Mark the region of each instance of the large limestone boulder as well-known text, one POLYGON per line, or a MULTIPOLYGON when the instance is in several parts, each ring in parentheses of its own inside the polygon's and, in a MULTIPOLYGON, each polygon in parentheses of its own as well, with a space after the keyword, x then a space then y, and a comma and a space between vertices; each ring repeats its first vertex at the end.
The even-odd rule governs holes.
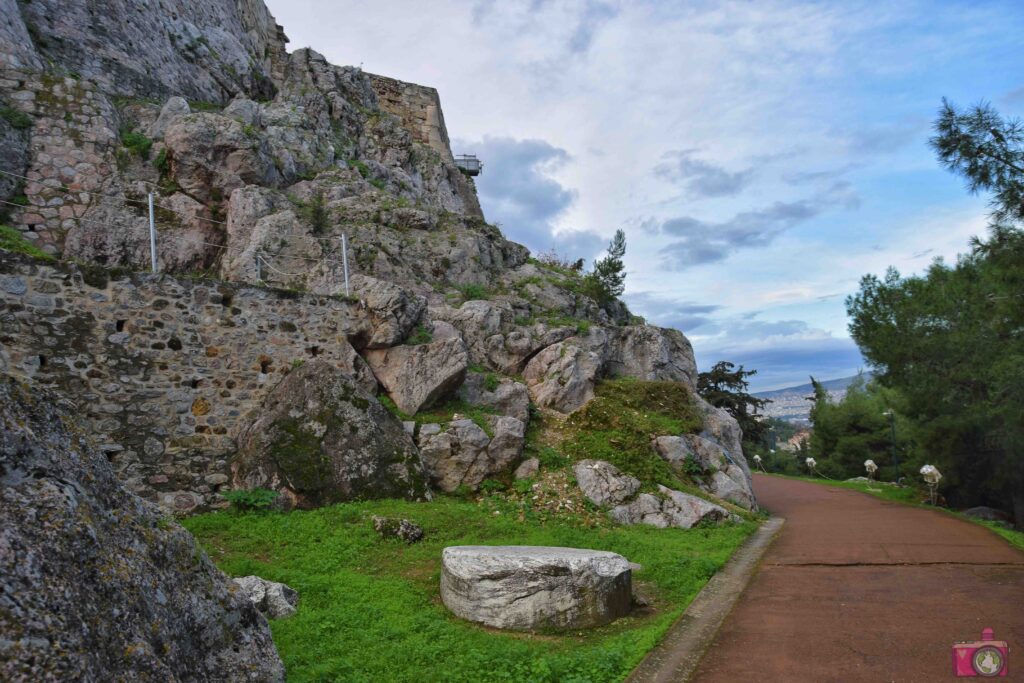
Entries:
POLYGON ((468 354, 464 343, 459 339, 445 339, 440 341, 414 346, 405 345, 386 349, 370 350, 365 353, 365 358, 377 379, 400 410, 410 416, 430 406, 456 390, 464 380, 469 362, 468 354))
POLYGON ((448 609, 461 618, 496 628, 523 631, 548 630, 566 631, 601 626, 627 614, 631 607, 631 571, 629 562, 623 556, 608 552, 570 548, 523 546, 456 546, 445 548, 442 555, 441 598, 448 609))
POLYGON ((106 457, 79 437, 72 421, 76 406, 37 387, 30 390, 5 379, 0 384, 0 549, 0 681, 184 681, 283 682, 285 674, 265 620, 247 598, 212 564, 189 534, 157 508, 128 492, 116 478, 106 457))
POLYGON ((238 455, 232 465, 235 488, 266 488, 280 491, 286 504, 306 508, 357 499, 392 498, 422 500, 430 497, 423 468, 415 446, 399 421, 349 375, 323 361, 313 361, 293 371, 268 395, 255 419, 240 435, 238 455))
POLYGON ((689 529, 700 523, 719 523, 730 519, 730 513, 724 508, 696 496, 658 486, 661 496, 645 493, 640 495, 632 502, 617 506, 609 512, 609 516, 617 522, 628 525, 645 524, 661 528, 673 527, 689 529))
POLYGON ((421 426, 418 438, 421 457, 432 484, 445 492, 453 492, 462 485, 475 491, 485 478, 505 471, 521 456, 525 440, 525 425, 519 420, 510 416, 492 416, 489 421, 492 437, 472 420, 457 417, 447 425, 427 424, 421 426))
POLYGON ((654 443, 656 452, 679 474, 684 476, 693 471, 689 463, 693 463, 703 476, 704 480, 701 484, 704 489, 716 496, 749 510, 755 509, 756 505, 750 478, 738 463, 734 461, 718 443, 699 435, 686 435, 684 436, 663 436, 656 438, 654 443))
POLYGON ((479 373, 468 373, 464 382, 458 392, 459 398, 472 405, 483 406, 494 410, 500 414, 514 417, 526 424, 529 419, 529 407, 530 399, 527 387, 523 384, 509 378, 500 378, 494 388, 488 388, 488 379, 486 375, 479 373))
POLYGON ((596 353, 568 340, 549 346, 532 358, 527 365, 524 372, 531 396, 539 406, 550 408, 562 413, 570 413, 580 408, 593 398, 595 386, 601 366, 601 357, 596 353))
POLYGON ((619 505, 634 496, 641 486, 640 480, 622 473, 614 466, 607 462, 587 459, 577 462, 572 468, 579 487, 586 497, 596 505, 601 506, 619 505))
POLYGON ((373 331, 365 346, 369 349, 379 349, 394 346, 404 340, 419 322, 426 307, 426 301, 424 297, 412 294, 395 284, 364 275, 354 275, 350 280, 352 294, 359 297, 368 310, 373 331))

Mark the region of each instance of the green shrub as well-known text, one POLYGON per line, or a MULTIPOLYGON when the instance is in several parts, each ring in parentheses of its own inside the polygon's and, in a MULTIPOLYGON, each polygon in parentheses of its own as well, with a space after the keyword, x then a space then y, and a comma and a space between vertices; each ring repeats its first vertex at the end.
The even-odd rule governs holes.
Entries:
POLYGON ((350 167, 355 168, 364 179, 368 178, 370 174, 369 168, 366 163, 360 160, 355 159, 351 159, 347 162, 350 167))
POLYGON ((231 504, 232 508, 238 511, 259 511, 269 509, 274 503, 279 496, 278 492, 260 488, 245 490, 237 490, 227 491, 222 493, 223 497, 231 504))
POLYGON ((496 374, 492 373, 486 373, 484 380, 484 387, 488 392, 493 392, 499 387, 500 383, 500 379, 496 374))
POLYGON ((169 163, 167 150, 165 147, 157 154, 152 163, 161 175, 162 176, 168 172, 169 168, 169 163))
POLYGON ((469 283, 470 284, 459 285, 455 287, 460 293, 465 301, 474 300, 486 300, 490 298, 491 294, 490 290, 484 285, 469 283))
POLYGON ((318 235, 323 233, 328 226, 329 218, 329 212, 321 190, 317 190, 307 202, 290 195, 288 198, 296 208, 296 213, 307 222, 308 222, 312 230, 313 234, 318 235))
POLYGON ((404 343, 413 346, 426 344, 432 342, 432 333, 425 325, 420 324, 409 334, 404 343))
POLYGON ((530 492, 534 483, 534 478, 516 479, 512 484, 512 488, 517 494, 524 495, 530 492))
POLYGON ((121 134, 121 145, 133 154, 143 159, 148 159, 153 142, 143 134, 132 130, 124 130, 121 134))
POLYGON ((23 112, 4 106, 0 106, 0 118, 3 118, 12 128, 20 130, 28 129, 33 125, 33 121, 31 117, 23 112))
POLYGON ((484 479, 481 483, 479 487, 480 492, 486 495, 490 495, 505 490, 507 487, 502 482, 494 479, 484 479))

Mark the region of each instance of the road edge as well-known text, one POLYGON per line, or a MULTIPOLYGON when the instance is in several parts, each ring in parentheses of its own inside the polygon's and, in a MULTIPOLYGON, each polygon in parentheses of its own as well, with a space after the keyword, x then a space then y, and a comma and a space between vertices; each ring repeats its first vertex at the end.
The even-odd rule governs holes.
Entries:
POLYGON ((713 576, 671 627, 656 647, 652 649, 627 678, 625 683, 682 683, 690 679, 725 619, 753 577, 764 554, 784 524, 784 518, 772 517, 759 527, 733 555, 722 569, 713 576))

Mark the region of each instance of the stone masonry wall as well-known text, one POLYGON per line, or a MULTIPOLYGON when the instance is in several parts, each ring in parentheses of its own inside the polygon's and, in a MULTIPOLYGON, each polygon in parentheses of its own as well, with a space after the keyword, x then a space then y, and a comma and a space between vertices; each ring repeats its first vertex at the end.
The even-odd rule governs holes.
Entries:
POLYGON ((377 95, 380 107, 387 112, 399 117, 403 126, 413 133, 414 140, 427 145, 439 153, 446 162, 454 163, 440 102, 439 95, 435 88, 409 83, 386 77, 367 73, 372 86, 377 95))
POLYGON ((0 250, 0 372, 58 388, 77 399, 81 428, 96 438, 126 486, 140 495, 182 513, 203 509, 221 500, 213 494, 229 481, 228 459, 235 450, 235 439, 250 412, 259 406, 267 392, 295 365, 315 356, 350 371, 360 362, 350 342, 369 337, 369 320, 357 302, 218 282, 179 280, 163 275, 132 274, 108 277, 107 272, 66 263, 46 263, 0 250))

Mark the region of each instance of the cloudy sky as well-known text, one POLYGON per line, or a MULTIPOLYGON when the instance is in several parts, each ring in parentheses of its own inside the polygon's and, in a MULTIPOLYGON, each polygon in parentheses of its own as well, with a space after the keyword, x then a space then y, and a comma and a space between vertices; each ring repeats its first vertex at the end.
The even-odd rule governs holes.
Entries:
POLYGON ((310 45, 334 62, 438 88, 455 153, 478 153, 486 167, 477 183, 485 213, 510 236, 535 250, 593 259, 619 226, 627 231, 627 302, 651 322, 682 329, 694 344, 701 369, 723 358, 760 370, 752 385, 759 390, 854 374, 864 364, 847 331, 844 297, 856 291, 860 276, 894 266, 907 273, 921 270, 937 257, 953 258, 986 224, 985 198, 967 196, 960 180, 939 169, 925 143, 942 96, 962 105, 988 100, 1006 114, 1024 115, 1024 4, 1018 0, 922 2, 653 1, 459 0, 351 2, 335 0, 266 0, 291 40, 290 50, 310 45))

